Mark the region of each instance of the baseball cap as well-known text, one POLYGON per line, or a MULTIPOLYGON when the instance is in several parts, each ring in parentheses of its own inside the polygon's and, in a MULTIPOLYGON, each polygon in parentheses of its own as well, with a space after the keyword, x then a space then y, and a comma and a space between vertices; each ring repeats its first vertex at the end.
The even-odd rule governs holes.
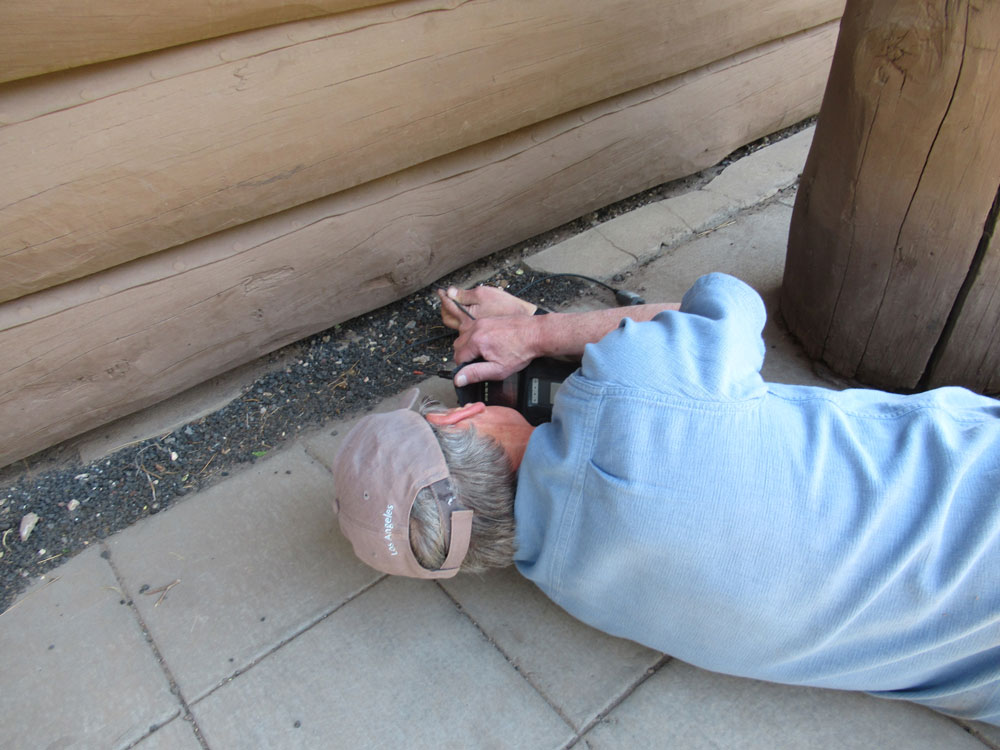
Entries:
POLYGON ((366 415, 346 436, 333 466, 335 489, 334 507, 342 531, 351 543, 357 556, 371 567, 386 573, 417 578, 449 578, 457 573, 470 544, 473 511, 462 506, 455 492, 442 451, 430 425, 414 408, 420 397, 418 389, 411 389, 402 399, 403 406, 386 413, 366 415), (410 513, 418 491, 428 487, 436 501, 446 533, 448 552, 440 569, 429 569, 422 566, 412 551, 409 535, 410 513))

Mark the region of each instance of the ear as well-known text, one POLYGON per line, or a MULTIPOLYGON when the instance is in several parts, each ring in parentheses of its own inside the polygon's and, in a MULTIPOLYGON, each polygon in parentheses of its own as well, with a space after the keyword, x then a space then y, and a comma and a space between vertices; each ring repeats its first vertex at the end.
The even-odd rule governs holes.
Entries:
POLYGON ((442 413, 431 413, 426 415, 427 421, 436 426, 452 426, 462 421, 482 413, 486 410, 485 404, 481 402, 473 402, 460 407, 456 407, 442 413))

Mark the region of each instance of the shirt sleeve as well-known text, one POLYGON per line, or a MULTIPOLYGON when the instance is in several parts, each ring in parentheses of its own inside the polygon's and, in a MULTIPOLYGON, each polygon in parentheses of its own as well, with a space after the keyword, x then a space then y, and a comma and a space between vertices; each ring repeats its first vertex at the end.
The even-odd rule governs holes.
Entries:
POLYGON ((581 369, 583 377, 598 382, 646 389, 691 399, 712 401, 743 400, 760 396, 765 388, 759 372, 765 355, 761 334, 766 317, 763 301, 751 287, 731 276, 715 273, 700 278, 684 296, 680 311, 662 312, 651 321, 639 323, 626 319, 599 342, 586 347, 581 369))

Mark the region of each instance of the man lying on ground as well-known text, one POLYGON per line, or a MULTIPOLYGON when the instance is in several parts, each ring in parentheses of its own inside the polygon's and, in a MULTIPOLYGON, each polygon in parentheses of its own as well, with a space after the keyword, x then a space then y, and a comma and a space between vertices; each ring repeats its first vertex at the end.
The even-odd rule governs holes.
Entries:
POLYGON ((334 469, 341 527, 361 559, 384 572, 431 579, 512 564, 568 613, 600 630, 641 643, 708 670, 782 683, 867 691, 882 697, 908 699, 957 716, 1000 724, 1000 402, 961 389, 945 388, 914 395, 774 384, 762 381, 764 306, 755 291, 732 277, 714 273, 698 280, 679 305, 653 305, 574 314, 531 315, 534 307, 489 287, 449 293, 473 313, 474 321, 442 294, 443 320, 461 331, 455 343, 456 361, 487 360, 461 370, 470 381, 503 378, 537 356, 582 356, 580 368, 560 387, 550 423, 533 428, 514 410, 475 404, 449 409, 431 403, 364 418, 346 438, 334 469))

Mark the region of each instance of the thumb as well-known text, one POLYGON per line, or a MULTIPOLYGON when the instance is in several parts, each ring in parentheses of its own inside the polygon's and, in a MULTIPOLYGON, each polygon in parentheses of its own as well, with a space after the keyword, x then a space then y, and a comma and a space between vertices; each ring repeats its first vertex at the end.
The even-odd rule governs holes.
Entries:
POLYGON ((455 375, 454 384, 458 387, 463 387, 471 383, 502 380, 511 373, 505 371, 504 366, 499 363, 491 362, 477 362, 466 365, 455 375))
POLYGON ((462 289, 452 286, 447 289, 447 297, 461 304, 466 305, 478 304, 480 302, 479 287, 475 287, 472 289, 462 289))

